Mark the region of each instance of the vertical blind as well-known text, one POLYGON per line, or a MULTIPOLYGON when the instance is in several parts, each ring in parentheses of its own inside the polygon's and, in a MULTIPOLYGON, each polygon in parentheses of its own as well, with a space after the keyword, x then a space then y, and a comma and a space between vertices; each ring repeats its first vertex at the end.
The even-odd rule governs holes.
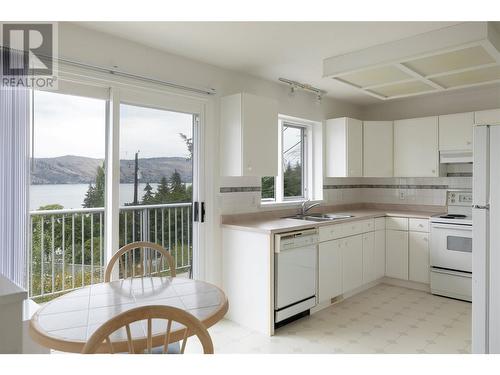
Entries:
MULTIPOLYGON (((28 192, 29 188, 29 129, 30 121, 29 116, 30 112, 29 108, 30 100, 29 89, 21 87, 0 87, 0 273, 21 287, 26 287, 26 255, 28 246, 29 210, 28 192)), ((22 59, 23 55, 0 48, 1 54, 10 53, 10 59, 22 59)), ((0 80, 4 77, 0 68, 0 80)))

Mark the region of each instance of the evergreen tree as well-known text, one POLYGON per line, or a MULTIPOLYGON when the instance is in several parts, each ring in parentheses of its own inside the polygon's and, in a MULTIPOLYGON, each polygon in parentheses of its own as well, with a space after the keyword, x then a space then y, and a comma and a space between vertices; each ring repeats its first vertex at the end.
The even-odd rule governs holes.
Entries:
POLYGON ((159 204, 160 203, 169 203, 170 191, 168 183, 166 177, 162 177, 156 193, 154 196, 154 202, 159 204))
POLYGON ((186 195, 186 190, 185 186, 182 182, 181 176, 179 172, 175 169, 170 178, 170 202, 185 202, 187 198, 186 195))
POLYGON ((83 202, 82 206, 85 208, 104 207, 105 183, 105 176, 104 165, 97 167, 97 170, 95 184, 93 185, 90 183, 83 202))
POLYGON ((284 197, 296 197, 302 195, 302 169, 301 165, 298 161, 293 168, 291 164, 292 163, 288 163, 284 172, 284 197))
POLYGON ((153 189, 149 183, 146 183, 146 185, 144 189, 145 193, 142 200, 142 204, 145 205, 154 204, 155 202, 155 198, 152 192, 153 189))

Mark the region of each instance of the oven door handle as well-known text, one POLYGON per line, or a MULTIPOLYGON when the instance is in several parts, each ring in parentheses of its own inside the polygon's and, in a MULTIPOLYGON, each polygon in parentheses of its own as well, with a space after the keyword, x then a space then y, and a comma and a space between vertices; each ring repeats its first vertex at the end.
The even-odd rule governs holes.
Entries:
POLYGON ((472 231, 472 226, 467 224, 439 224, 433 223, 432 225, 431 223, 431 228, 447 229, 458 230, 472 231))

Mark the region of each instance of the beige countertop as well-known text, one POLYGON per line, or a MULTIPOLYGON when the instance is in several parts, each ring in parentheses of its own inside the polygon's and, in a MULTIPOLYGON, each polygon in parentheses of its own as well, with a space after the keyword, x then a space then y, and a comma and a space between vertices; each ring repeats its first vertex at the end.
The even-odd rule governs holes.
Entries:
POLYGON ((286 218, 266 217, 266 214, 259 218, 257 214, 246 216, 242 215, 241 219, 232 219, 222 223, 222 228, 227 228, 272 234, 309 228, 315 228, 323 226, 339 224, 357 220, 367 219, 379 217, 399 217, 428 219, 432 216, 442 212, 434 208, 428 211, 412 210, 394 209, 389 207, 386 209, 381 208, 373 209, 354 209, 342 211, 331 211, 337 214, 346 214, 353 215, 353 217, 331 221, 320 222, 286 218))

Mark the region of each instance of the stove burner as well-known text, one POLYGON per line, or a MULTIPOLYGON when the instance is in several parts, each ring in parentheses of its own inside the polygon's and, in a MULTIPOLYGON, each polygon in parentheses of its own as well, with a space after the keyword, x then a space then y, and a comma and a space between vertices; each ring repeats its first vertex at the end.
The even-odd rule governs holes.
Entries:
POLYGON ((458 214, 447 214, 445 215, 439 216, 440 218, 451 219, 462 219, 466 218, 466 215, 458 214))

